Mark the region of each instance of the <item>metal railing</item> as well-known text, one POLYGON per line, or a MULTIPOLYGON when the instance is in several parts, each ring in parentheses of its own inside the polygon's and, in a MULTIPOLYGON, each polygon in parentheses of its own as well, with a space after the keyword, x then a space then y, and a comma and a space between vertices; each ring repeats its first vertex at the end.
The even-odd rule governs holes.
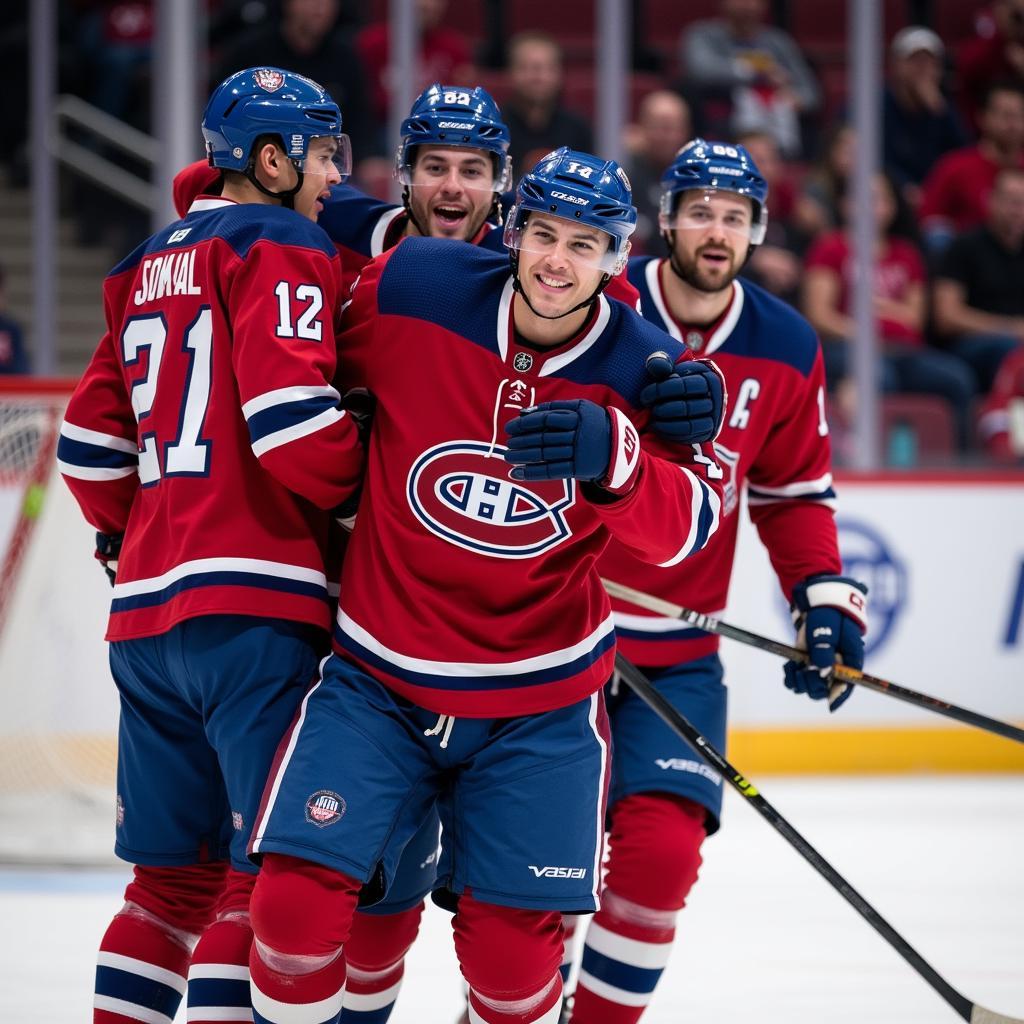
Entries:
POLYGON ((156 207, 156 192, 150 182, 103 155, 103 151, 113 148, 150 167, 156 164, 160 147, 157 140, 76 96, 65 94, 58 97, 54 106, 51 142, 51 153, 61 163, 96 185, 148 212, 156 207), (103 144, 97 148, 80 141, 83 135, 103 144))

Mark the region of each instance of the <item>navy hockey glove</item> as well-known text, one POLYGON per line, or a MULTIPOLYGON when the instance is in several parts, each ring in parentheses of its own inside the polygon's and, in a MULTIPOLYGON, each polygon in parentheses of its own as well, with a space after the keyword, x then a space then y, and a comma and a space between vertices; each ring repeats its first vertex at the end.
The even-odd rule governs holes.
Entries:
POLYGON ((504 458, 513 465, 510 475, 513 479, 528 481, 570 478, 592 482, 617 495, 625 494, 634 486, 638 472, 640 449, 638 432, 627 417, 617 409, 603 407, 589 400, 545 402, 524 411, 505 425, 509 440, 504 458))
POLYGON ((96 549, 94 557, 99 561, 108 578, 110 584, 113 588, 115 583, 119 557, 124 537, 123 534, 108 535, 97 531, 96 536, 96 549))
POLYGON ((655 352, 647 358, 646 369, 653 382, 646 385, 640 393, 641 403, 651 411, 651 424, 658 434, 672 443, 695 444, 713 440, 721 429, 725 406, 725 380, 712 360, 696 359, 674 364, 664 352, 655 352))
POLYGON ((796 645, 809 651, 809 664, 787 661, 784 666, 786 687, 798 693, 805 693, 815 700, 828 698, 831 712, 836 710, 851 696, 852 684, 833 681, 834 666, 838 658, 843 664, 858 669, 863 667, 864 657, 863 635, 867 628, 866 607, 867 586, 848 577, 823 575, 808 578, 794 587, 792 612, 797 631, 796 645))

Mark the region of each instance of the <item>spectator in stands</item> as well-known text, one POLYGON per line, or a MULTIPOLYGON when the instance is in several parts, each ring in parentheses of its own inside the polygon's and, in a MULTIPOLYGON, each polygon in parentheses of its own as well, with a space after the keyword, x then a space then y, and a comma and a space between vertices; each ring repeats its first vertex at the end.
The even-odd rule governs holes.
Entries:
MULTIPOLYGON (((953 354, 926 347, 924 338, 925 306, 925 269, 922 257, 911 242, 894 234, 892 228, 900 212, 898 192, 886 175, 877 175, 873 188, 874 214, 877 234, 874 285, 875 326, 881 347, 880 384, 884 391, 935 394, 945 399, 957 424, 961 447, 968 444, 970 404, 976 389, 970 368, 953 354)), ((841 410, 848 416, 856 400, 848 375, 851 359, 849 348, 855 327, 850 310, 853 268, 851 242, 847 228, 827 233, 818 238, 807 254, 802 310, 821 337, 829 390, 836 392, 841 410)), ((850 215, 849 195, 842 202, 847 223, 850 215)))
POLYGON ((512 139, 510 153, 516 178, 548 152, 563 145, 571 149, 589 152, 593 149, 591 127, 585 119, 561 106, 561 95, 563 80, 563 57, 561 48, 553 37, 544 32, 526 31, 513 36, 508 47, 509 99, 501 105, 512 139))
POLYGON ((107 113, 143 129, 149 128, 148 90, 140 88, 148 83, 148 70, 152 55, 152 40, 154 28, 154 12, 152 0, 103 0, 80 14, 75 48, 86 60, 88 86, 85 90, 84 98, 107 113))
POLYGON ((841 197, 845 194, 846 184, 853 168, 855 136, 852 126, 841 121, 834 124, 824 139, 822 155, 805 179, 793 215, 795 227, 806 244, 824 232, 838 227, 842 222, 841 197))
POLYGON ((1024 348, 1020 348, 1006 356, 1001 364, 990 393, 979 411, 978 424, 979 439, 985 451, 991 456, 1001 462, 1024 464, 1024 348))
MULTIPOLYGON (((448 0, 416 0, 415 4, 419 37, 419 78, 414 84, 416 94, 434 82, 471 82, 476 75, 468 42, 460 31, 443 24, 448 7, 448 0)), ((389 39, 389 24, 386 19, 369 25, 359 33, 357 39, 359 50, 372 90, 372 111, 381 131, 381 140, 383 144, 387 127, 389 110, 388 65, 390 44, 389 39)), ((344 103, 338 100, 344 114, 344 103)))
POLYGON ((221 53, 213 80, 218 83, 240 69, 265 64, 287 69, 306 76, 323 85, 339 105, 343 115, 345 132, 351 139, 354 159, 358 160, 376 151, 376 137, 370 125, 364 70, 353 43, 337 26, 339 15, 339 0, 282 0, 280 18, 266 23, 239 38, 221 53))
POLYGON ((11 374, 26 374, 30 372, 29 362, 24 347, 22 329, 18 322, 6 313, 5 283, 6 275, 4 268, 0 265, 0 375, 11 374))
POLYGON ((926 247, 931 253, 940 254, 956 234, 978 225, 985 221, 988 208, 988 195, 1001 168, 1024 168, 1024 89, 1012 83, 997 83, 991 87, 980 117, 981 136, 977 144, 956 150, 941 158, 925 181, 919 215, 926 247))
POLYGON ((630 156, 624 164, 633 187, 633 199, 638 211, 637 228, 632 238, 634 254, 649 253, 657 249, 659 204, 661 193, 661 175, 673 160, 679 150, 692 136, 689 107, 679 94, 668 90, 657 90, 645 96, 639 103, 637 121, 629 143, 630 156))
POLYGON ((967 138, 960 120, 942 89, 945 49, 939 35, 922 26, 910 26, 897 33, 891 44, 889 77, 883 94, 883 163, 901 190, 904 199, 916 210, 920 204, 922 183, 933 166, 943 154, 966 145, 967 138))
POLYGON ((801 241, 792 221, 796 198, 792 168, 787 166, 772 135, 762 132, 751 132, 737 137, 736 141, 747 149, 769 187, 770 201, 765 241, 755 249, 742 274, 791 304, 798 305, 799 282, 802 274, 802 264, 799 254, 801 241))
POLYGON ((697 21, 685 31, 681 43, 681 66, 688 86, 700 102, 728 99, 730 108, 727 129, 733 135, 753 130, 763 130, 774 136, 786 157, 799 157, 803 152, 800 118, 817 111, 821 105, 820 88, 795 40, 782 30, 765 24, 768 0, 721 0, 720 18, 697 21))
POLYGON ((987 17, 978 17, 978 35, 961 46, 958 60, 961 89, 965 109, 971 125, 981 131, 981 113, 991 84, 998 81, 1014 82, 1024 88, 1024 0, 995 0, 987 17))
POLYGON ((999 173, 989 198, 989 209, 985 223, 958 236, 947 250, 937 271, 934 289, 934 327, 951 350, 970 364, 977 377, 978 391, 985 392, 990 389, 998 367, 1007 354, 1024 344, 1024 170, 1006 169, 999 173))

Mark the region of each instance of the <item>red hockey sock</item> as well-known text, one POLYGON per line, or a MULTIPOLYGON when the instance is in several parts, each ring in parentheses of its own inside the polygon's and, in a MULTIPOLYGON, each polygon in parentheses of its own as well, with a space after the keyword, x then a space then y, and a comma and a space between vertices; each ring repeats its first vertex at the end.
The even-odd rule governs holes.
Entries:
POLYGON ((560 913, 510 908, 478 901, 467 892, 460 897, 458 910, 453 924, 456 947, 463 973, 469 985, 469 1019, 472 1024, 556 1024, 560 1012, 562 984, 559 968, 562 957, 562 929, 560 913))
POLYGON ((400 913, 386 915, 356 914, 350 938, 345 947, 347 978, 345 1002, 340 1024, 384 1024, 389 1019, 404 976, 405 956, 417 935, 424 904, 420 903, 400 913))
POLYGON ((331 1024, 338 1019, 345 990, 346 970, 342 949, 349 936, 361 882, 328 867, 281 854, 266 854, 251 900, 251 913, 254 941, 250 957, 250 974, 254 1024, 331 1024))
POLYGON ((212 1024, 216 1022, 249 1020, 251 1016, 249 961, 252 938, 249 910, 250 895, 257 876, 231 869, 216 907, 213 922, 207 927, 194 951, 188 974, 188 1024, 212 1024))
POLYGON ((132 883, 126 888, 126 904, 106 929, 97 959, 93 1024, 136 1024, 140 1020, 152 1020, 157 1013, 172 1020, 186 990, 185 976, 195 940, 212 915, 216 896, 222 885, 225 867, 222 863, 169 868, 136 867, 132 883))
POLYGON ((641 1018, 667 962, 675 934, 676 917, 696 879, 701 860, 699 849, 705 835, 705 810, 694 802, 665 794, 640 794, 624 798, 613 808, 609 863, 601 909, 587 931, 571 1021, 575 1024, 635 1024, 641 1018))

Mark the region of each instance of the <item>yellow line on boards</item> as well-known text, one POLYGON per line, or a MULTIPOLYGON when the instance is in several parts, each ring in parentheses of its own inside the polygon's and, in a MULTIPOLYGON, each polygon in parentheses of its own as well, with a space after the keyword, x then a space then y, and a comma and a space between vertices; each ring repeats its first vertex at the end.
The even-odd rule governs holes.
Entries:
POLYGON ((1024 772, 1024 745, 986 732, 966 727, 918 729, 870 727, 851 729, 733 729, 729 731, 726 757, 748 777, 756 778, 759 773, 799 774, 846 774, 916 772, 1024 772))

